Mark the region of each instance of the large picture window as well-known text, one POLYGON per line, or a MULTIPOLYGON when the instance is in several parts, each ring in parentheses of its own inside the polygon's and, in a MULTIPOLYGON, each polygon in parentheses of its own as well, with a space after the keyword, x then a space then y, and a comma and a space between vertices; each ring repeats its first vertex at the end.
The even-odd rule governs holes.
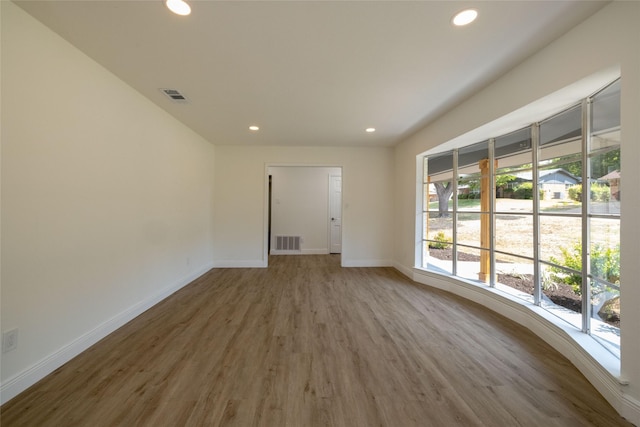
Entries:
POLYGON ((551 117, 514 132, 424 158, 422 267, 443 274, 453 275, 482 286, 494 287, 545 309, 576 328, 591 335, 619 357, 620 315, 620 210, 621 196, 620 84, 616 81, 579 103, 551 117))

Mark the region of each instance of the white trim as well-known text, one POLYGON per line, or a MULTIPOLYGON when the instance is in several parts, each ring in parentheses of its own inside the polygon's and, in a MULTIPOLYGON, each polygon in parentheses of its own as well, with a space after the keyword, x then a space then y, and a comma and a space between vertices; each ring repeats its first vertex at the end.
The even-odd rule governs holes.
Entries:
POLYGON ((621 399, 620 408, 619 412, 623 417, 636 426, 640 426, 640 401, 639 401, 623 392, 621 399))
POLYGON ((346 260, 343 256, 342 261, 342 267, 392 267, 394 263, 390 260, 386 260, 382 259, 382 260, 375 259, 353 260, 346 260))
POLYGON ((640 402, 625 393, 626 381, 620 377, 620 361, 590 336, 564 322, 544 309, 494 288, 479 285, 456 278, 417 268, 410 268, 394 262, 394 267, 401 273, 417 283, 449 292, 485 306, 491 310, 506 317, 527 328, 567 358, 623 417, 636 425, 640 425, 640 402))
POLYGON ((406 276, 407 277, 412 279, 413 275, 413 270, 410 268, 406 267, 400 263, 398 262, 393 262, 392 266, 402 274, 406 276))
MULTIPOLYGON (((414 257, 414 263, 421 266, 423 257, 423 247, 424 217, 423 211, 425 210, 424 201, 424 156, 419 154, 416 158, 416 182, 415 189, 416 187, 415 204, 415 226, 414 230, 415 234, 414 257)), ((430 198, 427 198, 427 204, 430 198)))
POLYGON ((325 255, 329 254, 329 250, 328 248, 324 248, 314 249, 310 248, 312 249, 302 249, 301 251, 302 255, 325 255))
POLYGON ((302 249, 298 251, 294 250, 280 250, 272 249, 270 252, 271 255, 325 255, 329 254, 329 250, 326 248, 320 249, 302 249))
POLYGON ((264 268, 268 267, 268 261, 264 260, 218 260, 213 262, 213 268, 264 268))
POLYGON ((332 209, 333 193, 332 178, 340 178, 340 252, 335 252, 335 254, 342 254, 343 230, 342 224, 343 222, 343 214, 344 210, 343 201, 343 186, 342 167, 340 167, 340 175, 335 175, 329 174, 328 179, 328 192, 327 215, 327 220, 328 224, 327 229, 327 241, 328 249, 327 253, 331 254, 332 246, 332 209))
MULTIPOLYGON (((263 201, 263 258, 260 262, 260 265, 256 267, 268 267, 269 247, 269 213, 271 208, 269 205, 270 200, 269 199, 269 168, 272 166, 268 163, 265 163, 264 170, 264 178, 263 201)), ((251 267, 250 265, 245 267, 251 267)))
MULTIPOLYGON (((327 242, 328 252, 330 252, 331 247, 332 243, 331 236, 331 225, 332 223, 331 218, 331 214, 332 188, 331 184, 333 175, 329 174, 328 176, 327 189, 327 218, 326 216, 327 222, 327 242)), ((340 176, 341 178, 341 173, 340 176)), ((342 235, 341 238, 342 240, 342 235)))
POLYGON ((303 254, 302 250, 281 250, 273 249, 270 251, 270 255, 303 255, 303 254))
POLYGON ((0 404, 4 404, 58 368, 125 324, 204 274, 213 268, 212 264, 208 263, 196 271, 148 298, 137 303, 75 339, 75 340, 40 360, 30 367, 8 379, 0 385, 0 404))

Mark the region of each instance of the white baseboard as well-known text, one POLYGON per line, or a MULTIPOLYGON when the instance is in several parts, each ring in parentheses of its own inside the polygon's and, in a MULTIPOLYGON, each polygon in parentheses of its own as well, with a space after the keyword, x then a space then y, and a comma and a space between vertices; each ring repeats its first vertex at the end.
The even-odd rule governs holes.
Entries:
POLYGON ((480 304, 499 314, 504 316, 527 328, 570 360, 608 402, 625 418, 633 424, 640 426, 640 402, 624 392, 624 387, 621 383, 619 361, 591 337, 569 326, 542 308, 525 302, 494 289, 467 283, 462 280, 439 274, 410 268, 394 262, 394 268, 415 282, 452 293, 480 304))
POLYGON ((393 267, 393 261, 389 260, 366 259, 362 260, 351 260, 342 258, 342 266, 345 267, 393 267))
POLYGON ((393 262, 392 266, 401 273, 408 278, 412 279, 413 281, 413 270, 410 268, 408 268, 401 264, 397 262, 393 262))
POLYGON ((302 254, 305 255, 327 255, 330 253, 328 248, 312 249, 302 249, 302 254))
POLYGON ((301 249, 300 251, 290 250, 281 250, 271 249, 270 254, 273 255, 326 255, 330 253, 327 248, 316 249, 310 248, 312 249, 301 249))
POLYGON ((630 396, 623 394, 621 401, 621 410, 619 410, 620 414, 628 421, 636 426, 640 426, 640 401, 630 396))
POLYGON ((267 261, 263 260, 218 260, 213 262, 213 268, 264 268, 268 267, 267 261))
POLYGON ((0 404, 4 404, 55 370, 125 324, 144 312, 213 268, 213 264, 207 264, 196 271, 148 298, 134 305, 104 322, 48 356, 42 359, 30 367, 8 379, 0 385, 0 404))

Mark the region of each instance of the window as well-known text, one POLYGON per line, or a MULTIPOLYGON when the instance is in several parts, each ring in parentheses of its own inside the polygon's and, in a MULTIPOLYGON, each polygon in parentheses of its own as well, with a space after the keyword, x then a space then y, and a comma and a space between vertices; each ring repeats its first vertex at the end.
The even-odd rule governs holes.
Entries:
POLYGON ((480 143, 459 149, 457 153, 457 184, 458 194, 457 209, 454 215, 456 219, 456 255, 457 263, 456 275, 488 284, 490 277, 490 235, 489 226, 491 206, 487 197, 481 197, 489 186, 490 168, 488 157, 489 143, 485 141, 480 143))
POLYGON ((424 196, 423 209, 423 265, 429 262, 432 270, 450 274, 453 274, 453 241, 454 229, 451 197, 455 186, 453 176, 453 153, 445 153, 441 155, 425 158, 425 171, 431 171, 429 175, 425 173, 424 177, 423 192, 424 196))
POLYGON ((616 81, 593 97, 590 114, 590 136, 587 140, 588 164, 587 174, 589 178, 587 220, 588 241, 589 251, 587 255, 589 303, 588 308, 591 321, 588 327, 592 335, 598 338, 606 345, 619 347, 620 295, 620 208, 621 199, 620 184, 621 179, 620 170, 621 143, 620 132, 620 82, 616 81))
POLYGON ((462 278, 480 285, 494 287, 545 309, 577 328, 591 335, 619 357, 620 284, 620 208, 621 198, 620 84, 616 81, 581 102, 551 117, 522 129, 484 141, 424 158, 424 191, 422 266, 429 270, 462 278))
POLYGON ((531 128, 527 128, 496 138, 494 143, 496 203, 495 216, 495 249, 497 282, 496 286, 506 286, 514 290, 518 296, 532 302, 534 295, 533 269, 534 253, 533 203, 532 164, 532 145, 531 128))
POLYGON ((575 248, 581 248, 582 242, 583 213, 580 193, 582 186, 583 169, 582 160, 582 105, 578 105, 540 123, 540 144, 538 160, 538 180, 545 196, 540 200, 538 216, 540 235, 539 254, 542 294, 539 304, 578 328, 582 328, 582 304, 581 300, 582 278, 582 260, 572 255, 575 248), (564 184, 561 189, 556 183, 568 181, 569 189, 564 184))

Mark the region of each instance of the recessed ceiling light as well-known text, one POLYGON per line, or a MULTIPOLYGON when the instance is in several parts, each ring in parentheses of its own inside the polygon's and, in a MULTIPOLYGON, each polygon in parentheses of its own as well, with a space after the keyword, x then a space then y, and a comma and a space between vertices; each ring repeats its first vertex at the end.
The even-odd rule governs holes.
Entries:
POLYGON ((376 129, 372 127, 368 127, 370 128, 366 128, 365 131, 365 132, 369 133, 372 133, 376 131, 376 129))
POLYGON ((166 0, 165 3, 168 8, 174 13, 183 16, 191 14, 191 9, 189 5, 183 0, 166 0))
POLYGON ((250 126, 249 125, 249 130, 254 131, 258 131, 259 129, 259 127, 254 125, 250 126))
POLYGON ((455 15, 452 20, 452 23, 457 26, 462 26, 467 25, 474 21, 478 17, 478 12, 474 9, 468 9, 460 12, 455 15))

